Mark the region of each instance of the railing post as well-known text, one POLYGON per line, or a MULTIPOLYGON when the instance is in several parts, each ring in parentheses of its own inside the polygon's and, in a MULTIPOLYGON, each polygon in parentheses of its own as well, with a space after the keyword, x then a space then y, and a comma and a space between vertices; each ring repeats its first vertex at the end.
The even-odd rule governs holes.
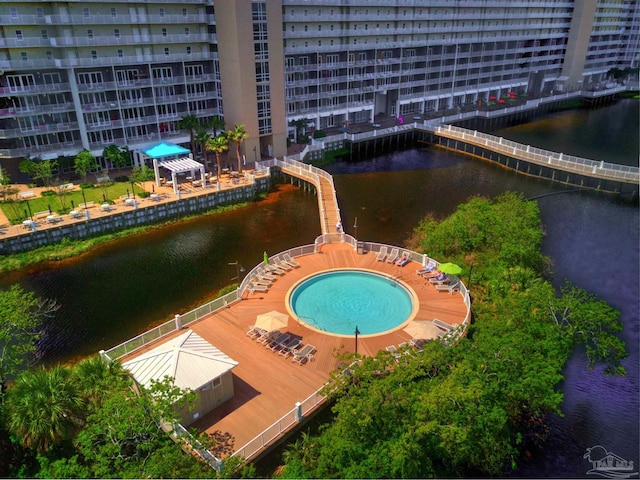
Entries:
POLYGON ((174 318, 176 327, 176 330, 181 330, 182 327, 181 316, 180 314, 176 314, 174 318))
POLYGON ((302 403, 300 402, 296 402, 295 407, 296 407, 295 412, 295 418, 297 422, 300 422, 302 419, 302 403))

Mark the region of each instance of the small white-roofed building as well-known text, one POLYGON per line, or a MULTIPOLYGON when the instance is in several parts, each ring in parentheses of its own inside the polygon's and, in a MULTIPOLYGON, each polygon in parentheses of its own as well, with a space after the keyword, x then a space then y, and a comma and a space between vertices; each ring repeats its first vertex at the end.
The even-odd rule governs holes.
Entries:
POLYGON ((181 388, 188 388, 197 393, 198 397, 195 407, 191 412, 187 408, 177 411, 182 424, 187 426, 234 395, 232 370, 238 363, 191 330, 189 330, 179 336, 123 364, 139 384, 148 388, 153 380, 161 381, 166 376, 172 377, 175 385, 181 388))

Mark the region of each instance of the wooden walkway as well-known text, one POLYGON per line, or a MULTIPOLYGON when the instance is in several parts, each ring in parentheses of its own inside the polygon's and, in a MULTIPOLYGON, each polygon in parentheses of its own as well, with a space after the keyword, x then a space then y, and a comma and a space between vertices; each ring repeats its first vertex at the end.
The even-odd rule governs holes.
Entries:
MULTIPOLYGON (((343 268, 357 268, 382 272, 403 282, 414 292, 419 306, 415 318, 422 320, 439 319, 450 324, 462 324, 467 311, 460 293, 439 292, 415 272, 422 266, 412 261, 404 267, 377 261, 375 253, 357 254, 349 244, 324 244, 318 253, 297 257, 300 267, 280 276, 266 292, 247 293, 242 300, 189 325, 191 329, 239 363, 233 371, 235 396, 199 419, 192 426, 213 435, 218 441, 218 447, 211 452, 221 459, 236 451, 294 408, 296 402, 304 400, 325 384, 331 371, 338 367, 335 351, 355 351, 355 338, 322 333, 293 320, 289 321, 287 332, 300 338, 304 344, 313 345, 318 349, 311 362, 299 365, 267 349, 246 336, 246 332, 259 314, 274 310, 288 312, 285 300, 288 291, 303 278, 320 271, 343 268)), ((359 336, 358 353, 373 356, 386 347, 410 340, 410 336, 403 330, 404 323, 390 333, 379 335, 359 336)), ((152 343, 131 356, 120 360, 125 361, 158 345, 152 343)))

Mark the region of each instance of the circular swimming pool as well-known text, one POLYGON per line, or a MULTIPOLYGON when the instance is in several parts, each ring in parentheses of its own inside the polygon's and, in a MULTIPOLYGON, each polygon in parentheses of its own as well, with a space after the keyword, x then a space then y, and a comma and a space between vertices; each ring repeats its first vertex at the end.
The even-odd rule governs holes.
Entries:
POLYGON ((359 270, 339 270, 317 274, 304 280, 290 291, 288 298, 288 304, 292 312, 301 322, 314 329, 343 336, 353 336, 357 325, 359 333, 363 335, 379 334, 392 330, 408 320, 414 309, 413 296, 407 287, 393 278, 371 272, 359 270))

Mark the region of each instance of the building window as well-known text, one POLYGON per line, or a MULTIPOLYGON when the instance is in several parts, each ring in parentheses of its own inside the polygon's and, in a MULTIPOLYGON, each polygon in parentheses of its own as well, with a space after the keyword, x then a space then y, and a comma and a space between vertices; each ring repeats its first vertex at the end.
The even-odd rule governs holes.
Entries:
POLYGON ((116 28, 115 30, 114 28, 114 35, 116 39, 120 38, 120 30, 116 28))
POLYGON ((22 30, 16 30, 15 32, 17 41, 18 40, 23 40, 23 34, 22 30))
POLYGON ((110 12, 111 10, 111 15, 113 18, 117 17, 117 9, 115 7, 111 7, 110 12))
POLYGON ((52 53, 51 51, 47 51, 46 54, 47 60, 52 60, 53 58, 52 53))
POLYGON ((87 36, 89 39, 93 39, 94 38, 93 31, 92 29, 88 29, 87 32, 87 36))
POLYGON ((11 18, 18 18, 18 12, 17 7, 11 7, 10 10, 10 14, 11 18))
POLYGON ((165 47, 164 50, 165 55, 169 56, 168 55, 170 54, 170 50, 169 47, 165 47))
POLYGON ((92 49, 91 54, 92 59, 97 59, 97 51, 92 49))
POLYGON ((118 48, 117 53, 118 58, 122 58, 124 57, 123 52, 123 50, 118 48))
POLYGON ((190 29, 189 27, 185 27, 184 30, 184 35, 188 36, 189 34, 190 36, 190 29))
POLYGON ((183 17, 187 17, 187 8, 184 8, 183 7, 182 12, 183 17))
POLYGON ((23 61, 27 61, 28 59, 28 57, 27 52, 21 52, 21 58, 23 61))
POLYGON ((84 17, 88 17, 90 16, 90 12, 89 7, 83 7, 83 15, 84 17))
POLYGON ((167 30, 166 28, 162 28, 162 35, 163 37, 167 37, 167 30))
POLYGON ((186 51, 187 55, 191 55, 192 51, 191 46, 187 46, 186 49, 186 51))
POLYGON ((165 15, 165 8, 162 7, 159 9, 159 13, 160 17, 164 17, 165 15))
POLYGON ((36 10, 36 14, 38 18, 42 18, 44 17, 44 13, 43 8, 39 7, 37 7, 36 10))
POLYGON ((48 31, 46 29, 42 29, 44 30, 41 30, 41 34, 42 38, 46 40, 46 39, 50 38, 48 36, 48 31))

